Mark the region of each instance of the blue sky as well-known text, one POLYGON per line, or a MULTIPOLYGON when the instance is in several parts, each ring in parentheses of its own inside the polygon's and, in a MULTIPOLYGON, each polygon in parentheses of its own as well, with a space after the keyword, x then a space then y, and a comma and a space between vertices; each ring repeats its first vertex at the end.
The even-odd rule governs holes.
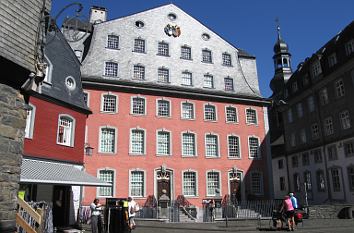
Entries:
MULTIPOLYGON (((84 16, 88 17, 90 6, 94 5, 107 7, 108 11, 108 20, 150 9, 165 4, 173 3, 237 47, 243 49, 257 58, 257 65, 258 75, 261 92, 264 97, 269 97, 272 93, 269 87, 269 81, 274 76, 273 59, 273 47, 277 37, 275 19, 279 17, 282 37, 288 43, 292 57, 293 71, 301 61, 310 56, 347 25, 354 20, 354 0, 172 0, 79 0, 75 1, 63 0, 52 0, 52 15, 54 16, 65 6, 73 2, 81 2, 84 7, 84 16)), ((66 15, 73 16, 72 7, 62 13, 59 18, 58 25, 66 15)))

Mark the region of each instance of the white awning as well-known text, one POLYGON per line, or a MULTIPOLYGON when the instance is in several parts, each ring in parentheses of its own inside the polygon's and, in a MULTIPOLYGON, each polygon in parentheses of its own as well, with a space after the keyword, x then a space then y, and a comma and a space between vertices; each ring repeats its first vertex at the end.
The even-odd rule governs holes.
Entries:
POLYGON ((100 180, 97 178, 83 171, 79 168, 72 164, 68 164, 56 162, 52 162, 39 160, 27 159, 22 159, 20 182, 23 183, 58 184, 66 185, 83 186, 111 186, 111 184, 100 180))

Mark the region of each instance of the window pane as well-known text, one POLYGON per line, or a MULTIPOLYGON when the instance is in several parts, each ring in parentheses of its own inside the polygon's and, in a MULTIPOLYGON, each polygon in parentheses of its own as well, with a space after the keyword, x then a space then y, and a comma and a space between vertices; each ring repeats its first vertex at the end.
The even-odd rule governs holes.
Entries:
POLYGON ((226 53, 223 53, 222 55, 223 65, 230 66, 232 65, 231 60, 231 55, 226 53))
POLYGON ((191 86, 192 86, 192 73, 188 72, 183 72, 182 75, 182 85, 191 86))
POLYGON ((58 128, 58 132, 57 141, 59 144, 66 145, 70 146, 72 142, 71 143, 72 138, 73 128, 73 123, 72 119, 65 117, 60 117, 59 122, 58 128))
POLYGON ((229 136, 228 139, 228 145, 229 157, 241 158, 240 157, 240 152, 239 141, 239 137, 235 136, 229 136))
POLYGON ((246 122, 249 124, 257 124, 257 119, 256 110, 252 109, 246 109, 246 122))
POLYGON ((158 116, 161 116, 166 117, 170 116, 170 102, 165 100, 158 100, 158 116))
POLYGON ((219 173, 217 172, 208 172, 207 175, 207 195, 210 196, 215 196, 216 194, 216 189, 220 190, 220 180, 219 173))
POLYGON ((213 77, 214 76, 208 75, 204 75, 204 88, 212 88, 210 89, 214 88, 213 77))
POLYGON ((131 187, 130 195, 136 197, 143 197, 144 195, 144 172, 140 171, 132 171, 131 174, 131 183, 130 187, 131 187))
POLYGON ((184 172, 183 175, 183 195, 188 196, 195 196, 197 195, 196 188, 196 173, 194 172, 184 172))
POLYGON ((258 138, 252 137, 250 137, 249 140, 249 148, 250 158, 259 158, 259 142, 258 138))
POLYGON ((116 49, 120 48, 119 47, 119 37, 114 35, 108 35, 107 48, 116 49))
POLYGON ((118 64, 113 62, 106 62, 105 65, 105 71, 104 75, 107 76, 112 76, 117 77, 118 71, 118 64))
POLYGON ((191 48, 186 46, 182 46, 181 49, 181 57, 182 59, 186 59, 191 60, 191 48))
POLYGON ((169 56, 169 46, 168 44, 163 42, 159 42, 158 45, 158 55, 167 56, 169 56))
POLYGON ((143 80, 145 79, 145 67, 140 65, 135 65, 134 68, 134 75, 133 77, 134 79, 143 80))
POLYGON ((216 121, 216 113, 215 106, 210 105, 206 105, 205 108, 205 113, 204 111, 205 116, 205 120, 216 121))
POLYGON ((168 132, 160 131, 159 133, 158 131, 158 136, 157 141, 158 139, 158 146, 157 144, 158 149, 157 153, 161 155, 170 155, 170 133, 168 132))
POLYGON ((99 179, 108 183, 110 183, 113 185, 109 187, 99 187, 99 196, 106 196, 110 197, 113 196, 113 190, 114 176, 114 172, 109 170, 101 170, 103 171, 99 171, 99 179))
POLYGON ((158 71, 158 80, 159 82, 168 83, 170 82, 169 77, 169 70, 164 68, 159 68, 158 71))
POLYGON ((103 107, 102 111, 105 112, 116 112, 116 96, 112 95, 104 95, 103 98, 103 107))
POLYGON ((206 135, 205 144, 206 142, 206 156, 209 157, 218 157, 218 139, 216 135, 206 135))
POLYGON ((209 50, 202 50, 202 60, 203 62, 212 63, 212 58, 211 51, 209 50))
POLYGON ((133 98, 133 107, 132 112, 133 114, 137 114, 141 115, 145 114, 145 99, 143 98, 142 98, 137 97, 133 98))
POLYGON ((114 153, 115 149, 115 129, 108 128, 105 128, 101 129, 101 135, 100 148, 100 152, 113 153, 114 153))
POLYGON ((141 39, 135 39, 134 42, 134 52, 145 53, 145 40, 141 39))
POLYGON ((194 111, 193 104, 191 103, 183 103, 182 106, 182 119, 193 119, 194 117, 194 111))
POLYGON ((191 133, 184 133, 182 137, 182 155, 189 156, 195 156, 195 135, 191 133))
POLYGON ((234 90, 233 83, 233 79, 231 78, 226 78, 224 79, 225 85, 225 91, 232 91, 234 90))
POLYGON ((262 190, 262 175, 258 172, 253 172, 251 175, 251 185, 252 193, 256 194, 260 194, 263 193, 262 190))
POLYGON ((227 107, 226 110, 226 117, 227 117, 226 121, 228 122, 232 122, 234 123, 238 121, 237 118, 237 113, 236 108, 232 107, 227 107))
POLYGON ((144 154, 144 131, 140 130, 132 130, 131 143, 131 153, 136 154, 144 154))

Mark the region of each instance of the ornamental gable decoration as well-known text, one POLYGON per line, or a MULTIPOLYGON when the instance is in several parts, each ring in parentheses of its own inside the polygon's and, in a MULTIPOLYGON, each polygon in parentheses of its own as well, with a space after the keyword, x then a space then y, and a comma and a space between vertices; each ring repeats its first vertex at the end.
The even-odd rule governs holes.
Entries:
POLYGON ((166 35, 175 37, 179 37, 181 34, 181 30, 179 26, 171 24, 167 24, 164 29, 164 30, 166 34, 166 35))

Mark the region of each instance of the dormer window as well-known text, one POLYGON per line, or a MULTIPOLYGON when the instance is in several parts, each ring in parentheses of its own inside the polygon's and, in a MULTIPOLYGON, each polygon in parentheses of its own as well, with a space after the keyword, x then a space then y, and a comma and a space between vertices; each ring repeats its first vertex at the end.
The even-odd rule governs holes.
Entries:
POLYGON ((322 72, 321 65, 319 60, 315 61, 312 65, 312 77, 315 78, 321 74, 322 72))
POLYGON ((336 54, 334 53, 330 55, 329 55, 327 59, 328 63, 328 66, 331 67, 333 67, 336 63, 337 65, 337 61, 336 54))

